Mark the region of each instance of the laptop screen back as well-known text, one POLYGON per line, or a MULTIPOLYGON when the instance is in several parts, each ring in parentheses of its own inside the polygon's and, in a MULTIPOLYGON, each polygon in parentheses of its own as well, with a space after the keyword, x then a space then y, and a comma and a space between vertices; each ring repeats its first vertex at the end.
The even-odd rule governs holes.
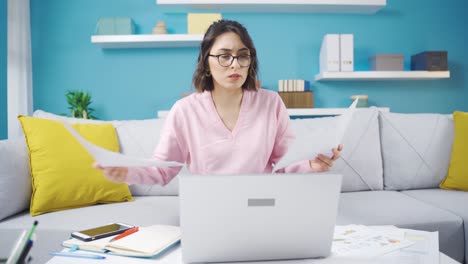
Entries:
POLYGON ((260 260, 310 258, 328 256, 330 252, 337 212, 338 202, 341 185, 341 175, 335 174, 265 174, 261 175, 209 176, 186 175, 180 178, 180 221, 182 233, 182 255, 185 262, 251 261, 260 260))

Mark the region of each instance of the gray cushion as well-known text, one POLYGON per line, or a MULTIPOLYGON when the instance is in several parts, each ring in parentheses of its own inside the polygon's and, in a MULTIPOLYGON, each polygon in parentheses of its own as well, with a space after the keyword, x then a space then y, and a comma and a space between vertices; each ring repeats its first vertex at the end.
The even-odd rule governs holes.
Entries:
POLYGON ((330 171, 334 173, 338 173, 343 175, 342 192, 369 190, 383 190, 383 169, 380 145, 380 141, 378 119, 378 115, 379 111, 375 108, 368 109, 358 109, 354 114, 348 129, 345 133, 343 140, 343 146, 342 157, 336 161, 334 165, 330 171))
POLYGON ((121 222, 141 226, 146 226, 156 224, 179 225, 179 201, 178 196, 136 196, 134 202, 130 202, 111 204, 104 204, 86 207, 55 212, 32 217, 26 212, 4 220, 0 224, 0 256, 7 256, 11 248, 13 243, 22 230, 30 228, 34 220, 38 220, 37 235, 37 241, 33 248, 32 255, 35 263, 44 263, 49 259, 48 252, 54 250, 60 250, 62 242, 67 239, 72 231, 80 230, 106 224, 113 222, 121 222))
POLYGON ((28 152, 25 140, 24 138, 5 140, 0 140, 0 220, 1 220, 9 216, 22 211, 29 207, 29 205, 32 191, 31 182, 29 160, 28 152))
POLYGON ((365 191, 363 192, 342 193, 340 198, 338 215, 337 220, 338 225, 356 224, 371 225, 394 225, 398 227, 429 231, 439 231, 439 243, 440 251, 457 260, 462 261, 464 257, 464 235, 463 220, 455 214, 431 205, 396 191, 365 191))
POLYGON ((401 190, 427 188, 436 188, 446 175, 449 163, 454 134, 453 121, 448 115, 434 114, 408 114, 386 113, 381 112, 379 116, 381 134, 381 138, 384 174, 384 188, 388 190, 401 190))
POLYGON ((459 216, 463 219, 464 224, 465 236, 465 262, 468 261, 468 207, 466 203, 468 200, 468 192, 450 190, 436 189, 428 189, 424 190, 415 190, 405 191, 401 193, 408 195, 419 200, 438 207, 442 209, 450 212, 455 214, 459 216))
MULTIPOLYGON (((112 123, 116 129, 119 140, 120 148, 120 153, 136 157, 149 158, 152 156, 153 152, 159 141, 159 137, 160 131, 165 119, 126 120, 122 120, 106 121, 71 118, 53 114, 40 110, 36 110, 33 115, 35 117, 66 121, 70 123, 112 123)), ((163 187, 158 185, 131 185, 130 188, 132 195, 140 196, 145 195, 178 195, 178 177, 175 177, 170 183, 163 187)), ((182 173, 186 172, 185 168, 181 172, 182 173)))

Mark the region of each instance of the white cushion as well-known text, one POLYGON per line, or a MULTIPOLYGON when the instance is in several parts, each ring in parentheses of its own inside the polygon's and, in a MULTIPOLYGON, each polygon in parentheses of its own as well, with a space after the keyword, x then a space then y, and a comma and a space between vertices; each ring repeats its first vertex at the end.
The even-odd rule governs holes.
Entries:
POLYGON ((31 184, 29 157, 26 143, 24 138, 18 139, 0 140, 0 216, 0 220, 29 208, 29 205, 32 191, 31 184))
MULTIPOLYGON (((346 192, 368 190, 383 190, 383 173, 382 162, 379 138, 378 109, 374 108, 367 108, 365 109, 358 109, 354 114, 342 142, 343 146, 342 157, 336 161, 330 172, 335 173, 343 174, 342 187, 342 191, 346 192)), ((335 126, 335 117, 323 117, 321 118, 295 119, 291 121, 291 126, 296 135, 301 133, 296 129, 301 128, 308 127, 312 130, 315 129, 323 131, 321 138, 316 138, 317 141, 325 139, 322 137, 334 136, 333 130, 335 126), (330 133, 325 132, 330 131, 330 133)), ((316 140, 311 140, 295 146, 302 148, 309 149, 311 153, 315 153, 316 140)), ((296 151, 292 148, 290 151, 296 151)))
POLYGON ((380 121, 381 133, 382 152, 384 164, 384 181, 385 189, 392 190, 402 190, 428 188, 438 188, 439 183, 445 178, 450 160, 451 150, 453 142, 454 133, 453 120, 448 115, 436 114, 410 114, 388 113, 381 113, 379 117, 380 121))
MULTIPOLYGON (((152 156, 154 150, 158 143, 160 131, 165 119, 126 120, 103 121, 73 118, 57 115, 40 110, 36 110, 32 116, 37 117, 58 120, 64 120, 70 123, 112 123, 116 130, 118 135, 121 153, 131 156, 148 158, 152 156)), ((175 177, 170 183, 163 187, 158 185, 131 185, 130 188, 132 195, 138 196, 147 195, 178 195, 178 177, 175 177)), ((184 168, 181 172, 182 174, 185 170, 184 168)))

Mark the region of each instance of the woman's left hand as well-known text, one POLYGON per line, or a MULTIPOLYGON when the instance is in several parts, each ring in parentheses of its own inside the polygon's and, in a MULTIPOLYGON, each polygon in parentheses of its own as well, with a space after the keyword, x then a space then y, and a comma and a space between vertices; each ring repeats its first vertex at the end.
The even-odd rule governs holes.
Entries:
POLYGON ((336 160, 341 157, 341 152, 343 148, 344 147, 340 144, 337 148, 333 148, 332 150, 333 156, 331 157, 326 156, 322 154, 319 154, 314 160, 310 160, 309 163, 311 168, 313 172, 325 172, 329 170, 333 165, 335 160, 336 160))

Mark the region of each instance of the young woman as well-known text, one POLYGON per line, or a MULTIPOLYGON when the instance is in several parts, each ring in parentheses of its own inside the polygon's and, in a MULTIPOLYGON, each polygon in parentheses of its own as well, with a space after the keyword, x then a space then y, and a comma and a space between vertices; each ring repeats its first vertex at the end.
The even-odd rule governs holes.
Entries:
MULTIPOLYGON (((193 84, 197 92, 180 100, 175 103, 165 121, 160 140, 153 156, 154 160, 175 161, 187 164, 188 170, 193 174, 224 174, 271 173, 274 166, 286 152, 289 144, 294 137, 289 125, 289 116, 281 99, 276 92, 256 88, 256 83, 258 68, 257 53, 251 38, 245 28, 237 22, 228 20, 221 20, 212 24, 207 31, 201 44, 197 68, 193 77, 193 84)), ((156 184, 165 185, 178 174, 182 167, 127 168, 123 167, 105 167, 95 164, 96 168, 102 170, 107 178, 113 181, 131 184, 156 184)), ((276 171, 298 173, 327 171, 340 156, 342 145, 333 150, 333 157, 319 155, 313 160, 307 160, 290 165, 276 171)))

